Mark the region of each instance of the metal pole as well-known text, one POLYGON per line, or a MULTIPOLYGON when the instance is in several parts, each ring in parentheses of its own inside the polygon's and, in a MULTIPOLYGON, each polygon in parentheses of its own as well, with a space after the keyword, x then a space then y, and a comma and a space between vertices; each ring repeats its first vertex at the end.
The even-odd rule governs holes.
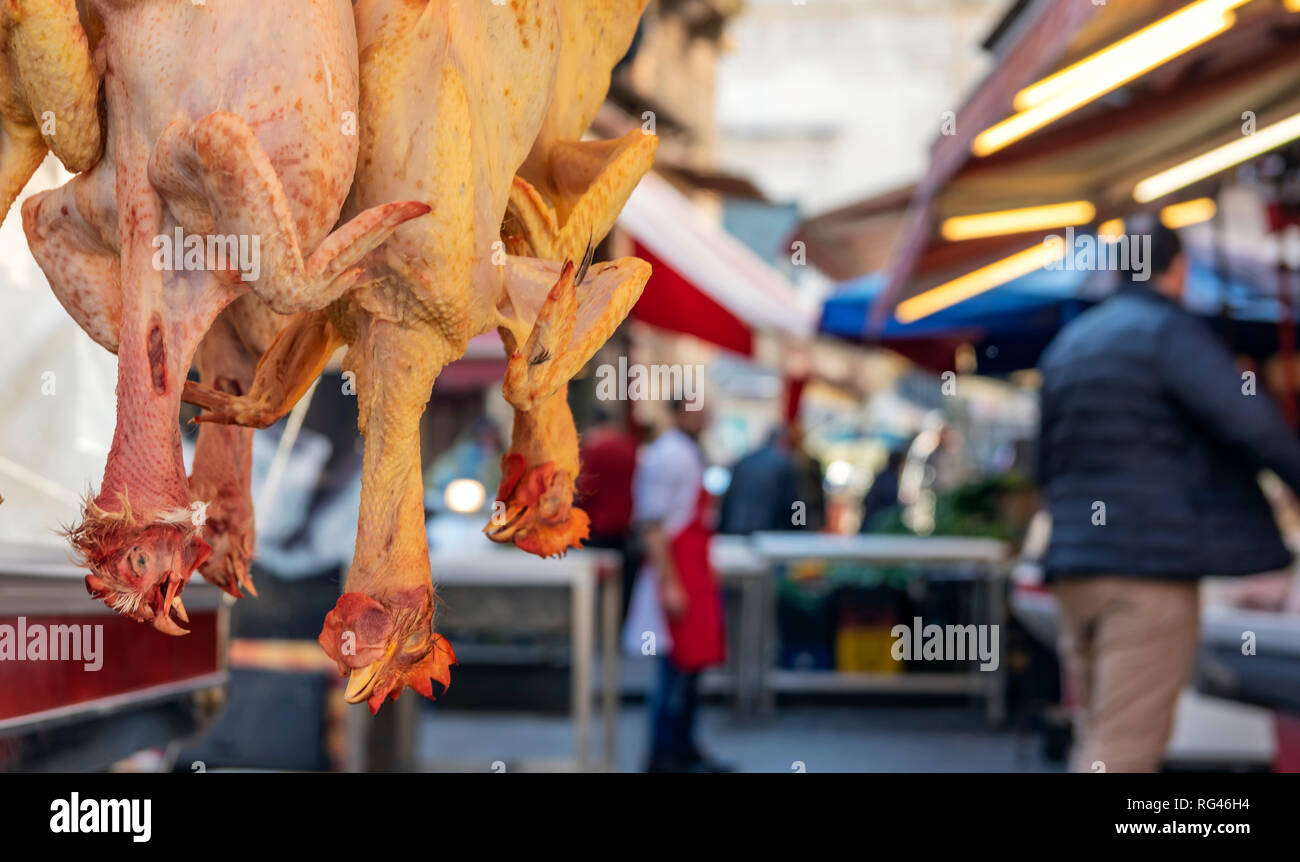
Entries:
POLYGON ((603 658, 602 663, 602 704, 604 728, 603 767, 606 772, 617 772, 617 739, 620 697, 619 680, 619 630, 621 602, 621 590, 620 573, 619 569, 607 569, 603 572, 602 583, 603 658))
POLYGON ((592 668, 594 649, 594 567, 589 564, 580 568, 575 574, 572 591, 572 615, 573 619, 571 677, 571 710, 575 725, 576 760, 578 771, 587 772, 589 763, 589 747, 592 704, 592 668))

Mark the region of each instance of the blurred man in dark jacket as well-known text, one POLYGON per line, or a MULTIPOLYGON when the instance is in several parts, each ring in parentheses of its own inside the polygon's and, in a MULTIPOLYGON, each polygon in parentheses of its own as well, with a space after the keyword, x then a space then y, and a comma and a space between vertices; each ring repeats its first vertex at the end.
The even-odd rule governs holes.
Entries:
POLYGON ((792 454, 792 439, 788 429, 783 426, 772 431, 762 446, 741 458, 733 467, 730 482, 722 500, 717 531, 721 533, 747 535, 760 531, 774 531, 800 529, 806 525, 806 519, 795 518, 800 500, 800 475, 792 454))
POLYGON ((797 418, 789 425, 790 456, 798 477, 798 500, 804 503, 803 523, 799 524, 797 518, 795 525, 810 532, 818 532, 825 529, 827 520, 827 509, 824 485, 824 470, 820 460, 810 453, 807 447, 802 423, 797 418))
POLYGON ((1270 468, 1294 490, 1300 489, 1300 445, 1267 393, 1256 393, 1254 378, 1237 370, 1233 358, 1206 325, 1179 306, 1186 279, 1186 261, 1177 235, 1157 224, 1152 231, 1150 282, 1134 282, 1066 327, 1044 353, 1038 476, 1053 529, 1043 566, 1061 606, 1062 653, 1081 712, 1075 771, 1155 771, 1169 737, 1176 701, 1193 665, 1198 633, 1198 581, 1202 576, 1258 573, 1285 567, 1291 561, 1257 481, 1258 470, 1270 468))
POLYGON ((867 533, 872 532, 882 520, 898 512, 900 506, 899 495, 901 475, 906 459, 906 452, 901 449, 890 451, 885 467, 878 473, 863 500, 860 532, 867 533))

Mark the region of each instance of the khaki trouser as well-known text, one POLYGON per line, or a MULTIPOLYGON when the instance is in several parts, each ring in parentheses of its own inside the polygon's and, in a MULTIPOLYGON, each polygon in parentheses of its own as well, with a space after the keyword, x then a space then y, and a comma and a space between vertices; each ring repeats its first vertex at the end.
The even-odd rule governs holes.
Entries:
POLYGON ((1109 576, 1099 576, 1061 582, 1052 586, 1059 603, 1061 623, 1060 649, 1077 706, 1076 743, 1071 768, 1077 772, 1152 772, 1158 770, 1169 738, 1178 697, 1187 680, 1195 658, 1199 620, 1199 596, 1196 582, 1168 582, 1109 576))

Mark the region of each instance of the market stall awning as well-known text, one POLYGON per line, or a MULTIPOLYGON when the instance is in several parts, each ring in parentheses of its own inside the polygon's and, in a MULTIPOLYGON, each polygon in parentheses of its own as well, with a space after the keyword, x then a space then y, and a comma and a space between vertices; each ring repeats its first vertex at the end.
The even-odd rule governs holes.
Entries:
POLYGON ((1076 272, 1044 272, 1017 279, 997 291, 988 292, 908 324, 889 317, 882 330, 865 338, 867 320, 884 294, 887 278, 878 273, 849 282, 824 304, 819 329, 824 334, 885 347, 934 372, 956 370, 958 349, 967 344, 973 352, 974 367, 963 369, 985 374, 1002 374, 1035 366, 1042 351, 1063 325, 1095 302, 1080 295, 1087 275, 1076 272))
MULTIPOLYGON (((931 371, 957 370, 956 352, 969 348, 975 366, 962 369, 995 376, 1036 366, 1042 352, 1065 324, 1119 287, 1118 274, 1041 270, 906 324, 890 314, 879 331, 871 331, 866 323, 885 295, 887 276, 881 272, 847 282, 824 304, 818 329, 822 334, 886 348, 931 371)), ((1277 353, 1280 322, 1296 323, 1297 313, 1261 283, 1249 260, 1221 259, 1218 263, 1194 254, 1190 261, 1185 302, 1190 310, 1205 317, 1236 353, 1261 358, 1277 353)), ((1289 276, 1294 295, 1300 287, 1300 276, 1289 276)))
POLYGON ((791 243, 803 243, 809 262, 837 282, 846 282, 863 275, 881 270, 886 267, 890 250, 897 242, 909 204, 915 192, 915 186, 909 185, 806 219, 798 225, 791 239, 791 243))
POLYGON ((636 254, 650 262, 654 271, 631 317, 667 331, 688 334, 744 355, 753 354, 753 333, 763 330, 805 340, 814 333, 815 315, 799 299, 789 281, 738 240, 704 218, 679 191, 663 179, 651 173, 644 177, 622 211, 619 224, 633 240, 636 254))
POLYGON ((1088 0, 1045 0, 1016 7, 1015 19, 1002 28, 998 64, 957 114, 953 134, 938 138, 928 172, 919 185, 891 258, 885 298, 873 312, 870 326, 881 327, 897 303, 1029 247, 1065 225, 967 238, 949 236, 944 224, 953 217, 1021 211, 1066 202, 1086 202, 1092 214, 1071 223, 1085 230, 1107 220, 1214 193, 1232 162, 1178 187, 1140 189, 1144 181, 1243 138, 1262 143, 1277 138, 1272 150, 1287 142, 1278 124, 1295 124, 1300 113, 1300 15, 1284 0, 1171 0, 1138 4, 1095 4, 1088 0), (1131 48, 1132 39, 1157 27, 1166 29, 1131 48))

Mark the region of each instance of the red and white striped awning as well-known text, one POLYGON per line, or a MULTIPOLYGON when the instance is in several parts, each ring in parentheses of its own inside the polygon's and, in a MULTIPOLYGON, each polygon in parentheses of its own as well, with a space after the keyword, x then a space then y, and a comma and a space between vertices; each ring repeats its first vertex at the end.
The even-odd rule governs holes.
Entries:
POLYGON ((816 313, 798 297, 792 284, 745 245, 700 214, 684 195, 662 178, 652 173, 644 177, 622 211, 618 224, 632 237, 637 255, 650 262, 654 271, 631 317, 665 330, 689 334, 746 356, 752 354, 754 332, 765 331, 807 340, 815 331, 816 313))

